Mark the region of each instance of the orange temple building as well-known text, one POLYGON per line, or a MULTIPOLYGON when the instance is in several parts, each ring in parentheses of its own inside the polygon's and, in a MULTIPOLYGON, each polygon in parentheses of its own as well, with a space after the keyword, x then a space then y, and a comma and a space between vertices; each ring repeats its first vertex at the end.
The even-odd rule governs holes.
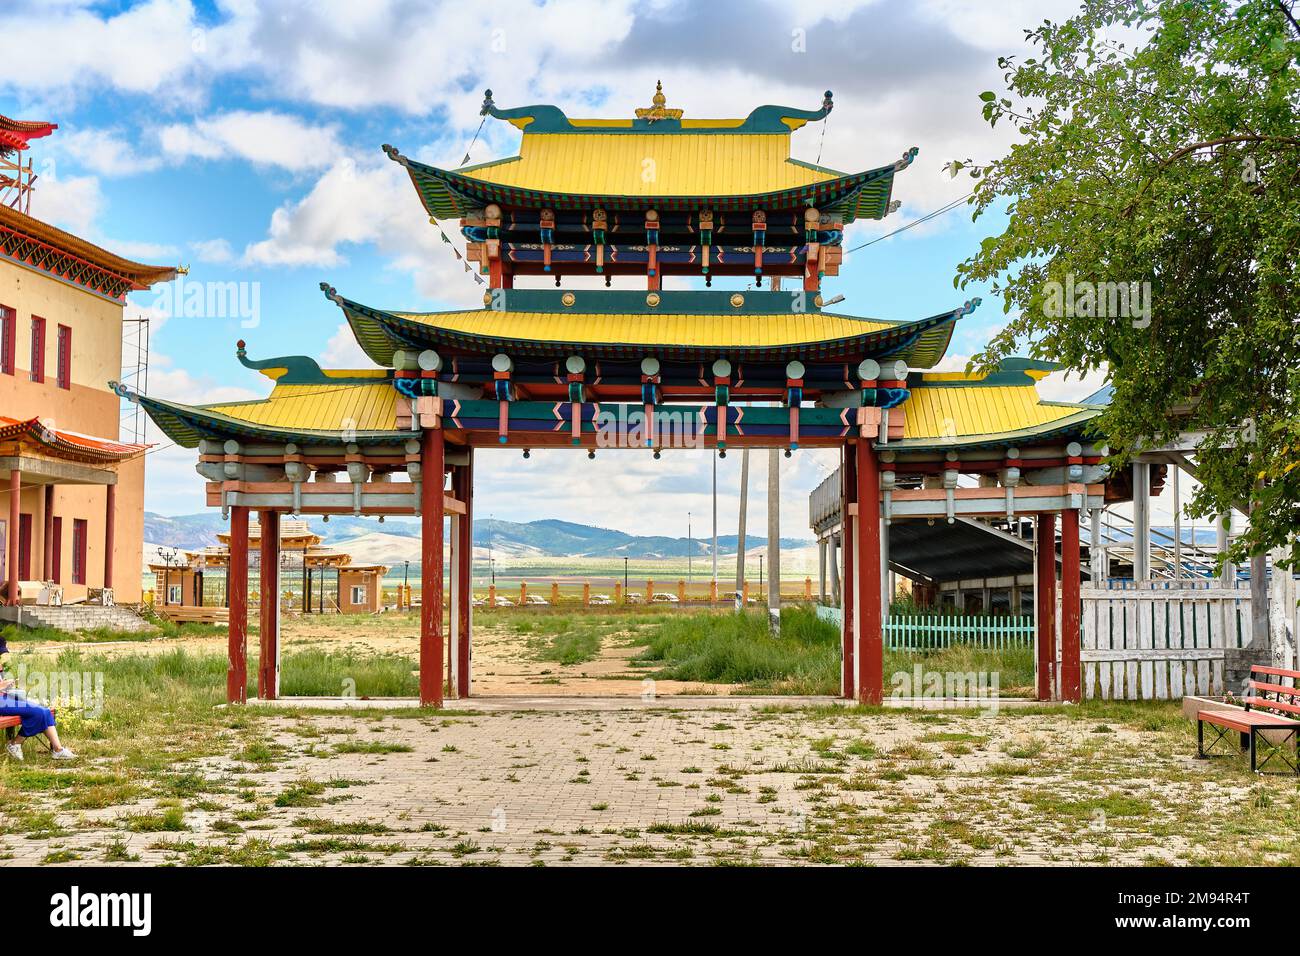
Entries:
POLYGON ((33 180, 29 163, 20 175, 12 169, 30 139, 49 134, 54 124, 19 122, 0 115, 0 148, 8 165, 0 165, 0 472, 8 481, 8 508, 0 510, 0 534, 5 542, 0 564, 3 604, 96 600, 132 603, 140 601, 143 530, 144 444, 119 441, 121 401, 107 383, 120 376, 126 294, 174 278, 176 268, 135 263, 26 214, 33 180))

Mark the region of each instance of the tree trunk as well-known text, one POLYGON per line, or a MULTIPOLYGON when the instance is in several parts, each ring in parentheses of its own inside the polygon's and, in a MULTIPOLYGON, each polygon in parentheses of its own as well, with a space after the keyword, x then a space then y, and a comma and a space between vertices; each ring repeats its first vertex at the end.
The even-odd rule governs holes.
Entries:
POLYGON ((747 498, 749 474, 749 448, 743 448, 741 454, 740 501, 739 507, 735 599, 735 608, 738 612, 744 609, 743 586, 744 588, 745 565, 747 506, 747 498))

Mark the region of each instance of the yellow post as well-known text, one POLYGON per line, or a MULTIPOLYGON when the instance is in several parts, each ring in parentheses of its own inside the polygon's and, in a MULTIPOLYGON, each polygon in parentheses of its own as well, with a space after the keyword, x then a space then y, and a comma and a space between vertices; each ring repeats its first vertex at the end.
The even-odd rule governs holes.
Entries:
POLYGON ((495 608, 496 606, 496 589, 495 585, 490 585, 488 589, 488 606, 495 608))
POLYGON ((551 587, 551 604, 558 604, 560 599, 559 587, 558 582, 552 582, 551 587))
POLYGON ((678 595, 679 603, 685 603, 686 599, 686 585, 684 580, 679 579, 678 586, 678 595))
POLYGON ((710 587, 710 604, 717 604, 718 594, 718 586, 716 580, 711 582, 710 587))
POLYGON ((806 577, 804 584, 804 601, 811 601, 812 597, 812 582, 810 577, 806 577))
POLYGON ((654 582, 651 580, 647 580, 646 585, 646 603, 648 604, 652 602, 654 591, 654 582))
POLYGON ((520 595, 519 604, 522 606, 526 604, 527 596, 527 586, 526 582, 520 582, 520 595))
POLYGON ((590 582, 584 582, 583 587, 583 606, 589 606, 590 602, 590 582))
POLYGON ((622 584, 616 582, 614 592, 614 601, 616 605, 620 605, 623 603, 622 584))

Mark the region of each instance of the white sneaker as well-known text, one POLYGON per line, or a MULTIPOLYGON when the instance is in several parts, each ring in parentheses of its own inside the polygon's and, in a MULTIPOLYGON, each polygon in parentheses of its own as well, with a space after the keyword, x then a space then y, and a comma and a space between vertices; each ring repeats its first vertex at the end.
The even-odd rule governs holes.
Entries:
POLYGON ((63 749, 56 751, 52 751, 51 755, 51 759, 56 760, 68 760, 75 759, 77 755, 69 747, 64 747, 63 749))
POLYGON ((21 744, 15 741, 11 742, 6 745, 6 751, 12 759, 19 761, 23 761, 24 757, 23 750, 21 744))

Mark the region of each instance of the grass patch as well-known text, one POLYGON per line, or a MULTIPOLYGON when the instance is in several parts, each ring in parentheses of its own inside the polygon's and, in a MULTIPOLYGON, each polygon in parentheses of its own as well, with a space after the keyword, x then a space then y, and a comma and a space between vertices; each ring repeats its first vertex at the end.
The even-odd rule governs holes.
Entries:
POLYGON ((840 633, 835 626, 819 619, 809 607, 792 607, 781 610, 781 635, 770 634, 765 613, 711 612, 667 617, 650 636, 646 646, 633 662, 661 665, 652 677, 679 681, 739 684, 752 693, 806 694, 823 695, 838 693, 840 685, 840 633))

